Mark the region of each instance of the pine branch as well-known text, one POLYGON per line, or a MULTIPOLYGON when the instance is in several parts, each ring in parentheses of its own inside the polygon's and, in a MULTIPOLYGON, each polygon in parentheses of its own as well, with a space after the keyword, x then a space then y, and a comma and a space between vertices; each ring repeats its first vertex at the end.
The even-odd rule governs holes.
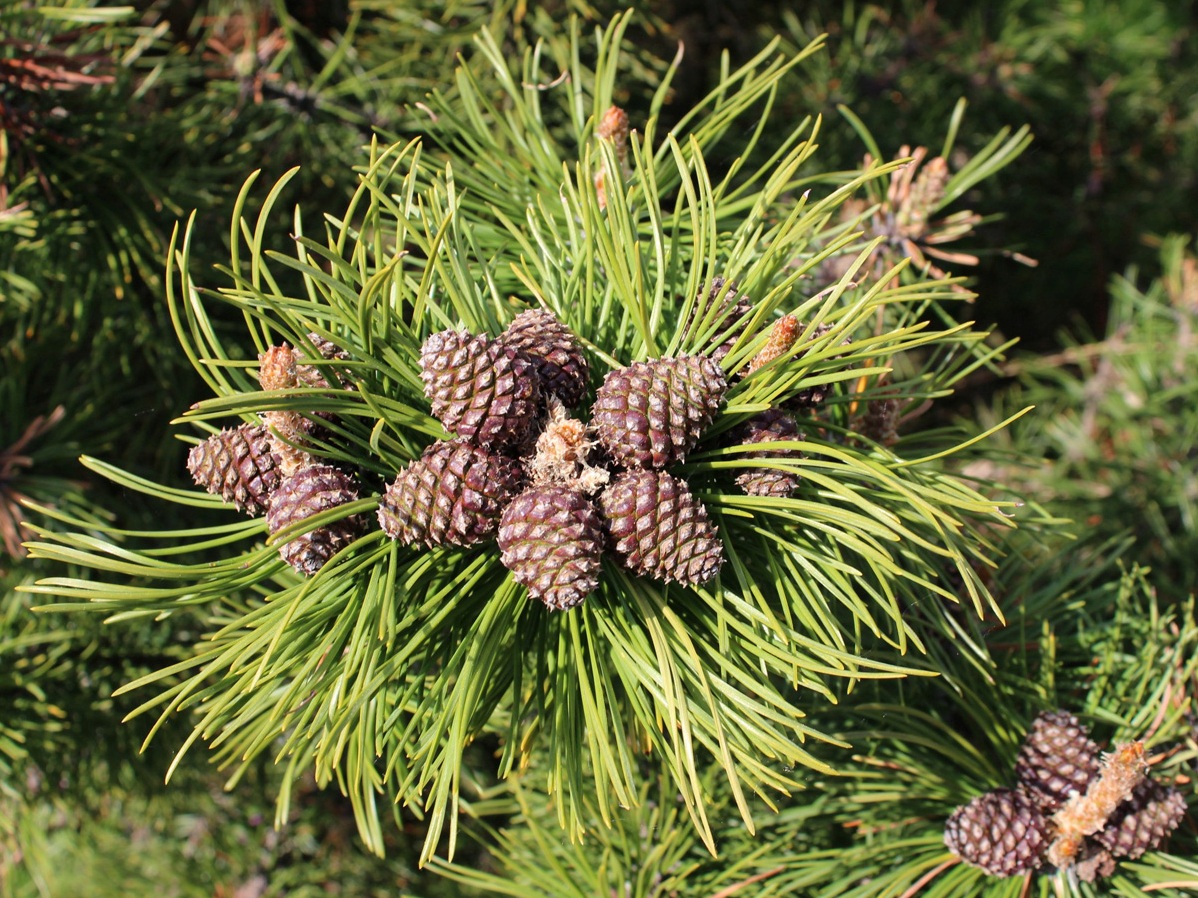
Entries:
MULTIPOLYGON (((864 681, 927 674, 927 664, 911 655, 945 633, 941 617, 925 630, 910 615, 930 595, 950 599, 945 577, 957 576, 979 612, 993 603, 974 567, 988 560, 988 531, 1006 526, 1005 505, 930 464, 966 445, 943 440, 936 455, 911 460, 852 434, 856 388, 883 374, 905 403, 945 396, 963 372, 993 355, 968 327, 929 322, 926 312, 954 299, 951 282, 853 281, 866 254, 829 290, 806 295, 803 278, 820 257, 821 232, 852 191, 894 169, 877 166, 818 199, 804 194, 813 133, 804 123, 761 160, 715 173, 705 156, 745 118, 763 113, 794 62, 768 50, 736 72, 679 127, 657 140, 652 119, 630 137, 627 179, 604 176, 602 206, 595 174, 624 172, 612 142, 591 137, 611 97, 625 16, 598 36, 596 70, 582 65, 578 37, 546 40, 510 71, 493 36, 479 37, 480 58, 507 97, 497 106, 470 65, 460 69, 455 96, 434 99, 450 152, 439 155, 417 140, 371 149, 345 213, 326 217, 318 239, 295 211, 290 253, 280 251, 271 225, 291 172, 251 212, 252 176, 236 203, 225 286, 212 290, 195 283, 196 218, 171 241, 168 304, 184 352, 215 395, 192 406, 178 421, 212 435, 214 420, 267 425, 275 449, 285 443, 353 486, 320 510, 278 521, 276 497, 263 520, 141 533, 105 527, 97 535, 39 530, 34 557, 89 567, 112 581, 49 576, 32 590, 123 621, 191 609, 206 616, 207 635, 188 658, 125 686, 156 691, 133 714, 158 713, 151 735, 175 714, 191 713, 196 727, 178 753, 206 741, 234 783, 260 755, 348 794, 366 844, 383 850, 379 803, 404 803, 427 815, 426 862, 444 833, 454 854, 467 745, 488 733, 501 739, 500 777, 544 756, 542 786, 557 796, 558 822, 573 836, 640 799, 642 755, 654 758, 706 849, 715 851, 718 819, 709 808, 709 758, 747 830, 759 808, 802 786, 796 767, 830 773, 838 739, 802 717, 864 681), (710 352, 729 329, 715 275, 741 281, 757 300, 727 348, 720 371, 733 384, 713 423, 671 476, 687 479, 715 525, 727 567, 707 585, 661 582, 604 559, 594 594, 571 612, 551 613, 509 575, 493 545, 405 545, 371 526, 389 478, 407 469, 444 430, 425 397, 421 346, 447 327, 497 337, 525 304, 554 311, 594 362, 593 380, 638 360, 710 352), (795 403, 802 440, 782 439, 767 464, 797 477, 796 494, 774 500, 745 495, 732 481, 764 463, 727 439, 755 414, 795 403), (321 384, 259 389, 254 355, 284 344, 321 384), (783 310, 811 322, 811 334, 769 364, 745 373, 783 310), (287 548, 335 531, 342 534, 316 565, 291 570, 287 548), (570 84, 542 80, 537 63, 548 54, 570 60, 570 84), (233 343, 216 321, 230 310, 241 314, 247 334, 233 343), (586 102, 571 85, 591 85, 586 102)), ((162 487, 96 460, 88 466, 127 490, 198 511, 220 506, 219 496, 162 487)), ((764 132, 756 128, 743 143, 743 159, 752 159, 764 132)))

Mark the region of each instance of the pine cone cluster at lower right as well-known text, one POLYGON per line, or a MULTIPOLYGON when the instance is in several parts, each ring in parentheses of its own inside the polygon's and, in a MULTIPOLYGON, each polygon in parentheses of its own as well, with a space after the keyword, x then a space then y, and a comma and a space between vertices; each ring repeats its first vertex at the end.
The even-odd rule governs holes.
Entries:
MULTIPOLYGON (((1059 711, 1038 715, 1021 748, 1015 768, 1017 780, 1015 788, 990 791, 957 808, 945 824, 945 844, 964 861, 998 878, 1027 873, 1046 866, 1048 850, 1056 835, 1060 810, 1075 796, 1085 795, 1100 776, 1100 754, 1086 728, 1070 713, 1059 711)), ((1180 822, 1187 808, 1179 790, 1146 777, 1133 789, 1097 831, 1087 838, 1071 864, 1078 876, 1087 881, 1112 874, 1116 858, 1135 858, 1160 846, 1180 822)))

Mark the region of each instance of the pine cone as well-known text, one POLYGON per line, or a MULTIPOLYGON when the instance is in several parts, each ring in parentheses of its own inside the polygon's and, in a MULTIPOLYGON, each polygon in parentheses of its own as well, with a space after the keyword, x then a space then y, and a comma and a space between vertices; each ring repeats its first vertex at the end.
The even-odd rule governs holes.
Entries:
MULTIPOLYGON (((791 408, 798 410, 808 410, 816 408, 823 404, 832 391, 834 384, 830 383, 824 383, 807 387, 799 391, 787 400, 786 405, 791 408)), ((811 342, 825 335, 833 328, 829 325, 820 325, 812 326, 804 324, 796 341, 811 342)), ((852 337, 846 337, 839 345, 847 347, 852 343, 852 337)), ((795 357, 801 357, 807 350, 801 350, 795 357)))
POLYGON ((630 133, 629 117, 624 109, 613 105, 607 109, 596 127, 596 136, 601 139, 611 140, 619 163, 623 167, 628 166, 628 141, 630 133))
MULTIPOLYGON (((261 413, 271 441, 271 449, 278 458, 283 476, 290 477, 303 466, 313 463, 307 448, 312 424, 300 412, 288 410, 272 410, 261 413)), ((272 346, 259 356, 259 381, 262 389, 269 391, 291 389, 300 385, 298 373, 299 368, 295 351, 286 343, 276 346, 272 346)))
POLYGON ((750 361, 747 373, 751 373, 769 364, 789 352, 802 332, 803 326, 793 314, 787 314, 775 321, 771 327, 766 344, 750 361))
MULTIPOLYGON (((273 498, 267 514, 268 530, 272 535, 295 523, 332 508, 354 501, 359 497, 356 483, 350 476, 331 466, 323 464, 310 464, 300 468, 281 483, 273 498)), ((339 550, 353 541, 363 528, 364 521, 360 515, 353 515, 295 536, 289 541, 279 545, 280 555, 297 571, 310 575, 315 573, 339 550)))
MULTIPOLYGON (((329 361, 345 361, 350 358, 350 354, 333 342, 322 337, 318 333, 311 332, 307 334, 307 339, 319 354, 322 359, 329 361)), ((297 385, 328 389, 331 385, 323 368, 309 364, 296 364, 297 385)), ((342 379, 340 386, 348 389, 349 384, 342 379)))
POLYGON ((746 328, 753 303, 746 297, 738 296, 735 283, 728 283, 728 289, 715 311, 711 309, 727 282, 721 277, 712 277, 710 286, 706 288, 706 300, 701 292, 681 326, 683 333, 683 346, 693 347, 698 351, 710 344, 711 340, 723 336, 721 342, 705 354, 717 363, 721 363, 746 328), (704 334, 710 334, 701 346, 695 346, 704 334))
POLYGON ((487 448, 519 443, 527 438, 539 413, 539 383, 533 363, 524 353, 490 340, 485 335, 472 336, 463 331, 448 330, 431 335, 423 345, 421 355, 421 376, 434 414, 451 433, 487 448))
POLYGON ((298 372, 295 351, 286 343, 276 346, 272 346, 259 355, 259 382, 263 390, 273 391, 293 388, 298 385, 298 372))
POLYGON ((498 535, 502 563, 511 570, 516 581, 528 587, 530 596, 541 599, 550 609, 567 610, 578 605, 597 587, 604 539, 600 515, 589 500, 579 492, 562 486, 532 487, 518 496, 503 510, 498 535))
POLYGON ((1106 826, 1093 837, 1116 857, 1138 858, 1147 851, 1159 847, 1179 824, 1186 811, 1186 804, 1180 792, 1176 789, 1146 778, 1137 785, 1128 800, 1118 807, 1108 820, 1106 826))
MULTIPOLYGON (((739 445, 786 440, 798 441, 804 439, 793 417, 781 410, 771 409, 752 418, 736 430, 733 436, 739 445)), ((753 468, 737 476, 736 483, 749 495, 783 498, 790 496, 799 485, 799 475, 787 471, 765 468, 753 468)), ((777 449, 747 453, 746 458, 801 458, 803 453, 793 449, 777 449)))
POLYGON ((589 363, 570 330, 548 310, 532 309, 519 314, 500 337, 498 342, 507 347, 524 352, 532 361, 540 379, 542 391, 556 395, 566 407, 576 407, 586 392, 589 382, 589 363))
POLYGON ((1098 746, 1089 738, 1088 731, 1075 716, 1063 711, 1041 712, 1033 722, 1017 758, 1015 772, 1020 787, 1028 792, 1044 813, 1050 814, 1060 808, 1073 793, 1084 794, 1091 780, 1098 776, 1100 763, 1098 746))
POLYGON ((264 513, 270 505, 271 496, 282 480, 278 457, 272 451, 270 438, 265 426, 245 424, 235 429, 226 429, 195 446, 189 452, 187 466, 197 484, 248 514, 255 515, 264 513))
POLYGON ((673 580, 689 585, 701 584, 715 577, 723 563, 723 548, 715 527, 708 521, 706 509, 691 493, 685 481, 659 471, 630 470, 614 478, 600 497, 600 505, 616 550, 625 566, 638 573, 669 582, 673 580))
POLYGON ((629 120, 625 110, 613 105, 605 112, 596 129, 596 135, 600 140, 611 140, 618 163, 618 172, 608 173, 606 165, 601 166, 594 176, 599 208, 603 210, 607 205, 607 184, 609 177, 623 179, 631 173, 631 167, 628 161, 628 138, 630 133, 629 120))
POLYGON ((867 402, 864 413, 856 426, 857 432, 862 436, 885 447, 893 446, 898 440, 897 430, 900 407, 898 399, 890 397, 872 399, 867 402))
POLYGON ((513 459, 489 453, 462 440, 436 442, 429 446, 420 458, 405 468, 387 488, 378 508, 378 520, 385 534, 406 544, 421 542, 430 547, 444 544, 467 545, 483 541, 496 528, 503 506, 520 490, 522 477, 518 463, 513 459))
POLYGON ((1109 851, 1098 846, 1088 846, 1084 853, 1073 865, 1073 869, 1080 881, 1091 883, 1101 878, 1109 877, 1114 871, 1116 863, 1114 858, 1109 851))
POLYGON ((1021 791, 1002 789, 983 794, 955 810, 945 825, 945 845, 963 860, 995 876, 1006 877, 1036 869, 1041 863, 1043 853, 1048 846, 1046 820, 1031 798, 1021 791))
MULTIPOLYGON (((301 416, 299 421, 295 423, 296 435, 292 438, 307 445, 313 440, 328 441, 333 435, 325 425, 336 422, 339 416, 330 411, 313 411, 311 417, 301 416)), ((326 374, 327 370, 310 364, 301 363, 297 361, 295 372, 298 386, 326 389, 332 387, 326 374)), ((332 342, 311 331, 306 337, 323 359, 343 361, 350 358, 349 353, 332 342)), ((335 377, 340 388, 350 390, 354 389, 351 381, 338 373, 335 377)))
POLYGON ((650 466, 660 468, 683 460, 712 421, 727 388, 727 382, 718 364, 706 357, 683 356, 636 363, 610 372, 597 392, 593 410, 593 425, 599 440, 617 464, 625 466, 650 466))

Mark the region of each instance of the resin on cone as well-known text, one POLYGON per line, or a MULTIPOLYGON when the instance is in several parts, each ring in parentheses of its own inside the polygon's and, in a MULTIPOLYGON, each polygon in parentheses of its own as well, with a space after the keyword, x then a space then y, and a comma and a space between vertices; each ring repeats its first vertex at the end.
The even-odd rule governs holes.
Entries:
POLYGON ((708 357, 681 356, 637 363, 609 372, 597 393, 592 412, 594 425, 599 441, 618 465, 661 468, 684 460, 714 418, 727 388, 727 382, 720 366, 708 357))

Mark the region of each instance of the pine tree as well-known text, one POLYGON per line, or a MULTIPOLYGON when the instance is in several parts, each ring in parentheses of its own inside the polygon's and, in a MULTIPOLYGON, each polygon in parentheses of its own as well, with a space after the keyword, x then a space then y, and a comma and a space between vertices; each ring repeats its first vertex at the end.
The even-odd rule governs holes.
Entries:
MULTIPOLYGON (((256 790, 241 814, 199 773, 204 743, 240 802, 250 783, 273 798, 284 836, 266 837, 253 874, 275 890, 311 888, 327 863, 362 891, 409 886, 409 857, 446 876, 427 892, 461 888, 524 896, 802 894, 828 898, 898 895, 1179 895, 1197 876, 1187 805, 1196 629, 1184 590, 1161 597, 1115 526, 1067 547, 1051 500, 1069 492, 1063 464, 1034 481, 1010 465, 1025 449, 1003 435, 1024 407, 949 426, 960 386, 1001 371, 1007 344, 972 325, 960 271, 982 216, 959 206, 1028 145, 1027 130, 1002 130, 968 161, 953 149, 965 107, 954 105, 940 153, 880 146, 849 112, 869 155, 856 171, 816 150, 821 123, 776 113, 797 74, 821 54, 820 42, 786 53, 773 41, 738 67, 724 59, 716 89, 689 108, 670 107, 680 64, 650 60, 629 41, 636 18, 622 14, 589 36, 581 19, 563 29, 547 10, 498 5, 488 29, 431 1, 420 19, 330 8, 340 22, 246 7, 230 17, 178 19, 172 35, 195 40, 219 75, 179 108, 181 125, 231 101, 249 143, 211 143, 175 196, 199 208, 170 238, 126 226, 96 238, 151 237, 101 268, 130 273, 151 313, 132 327, 170 319, 177 343, 137 385, 179 415, 169 452, 80 431, 55 407, 18 416, 0 460, 4 531, 35 536, 0 605, 0 690, 18 699, 0 726, 0 803, 19 809, 0 839, 20 852, 44 847, 46 756, 87 774, 127 769, 132 742, 80 759, 77 734, 52 722, 61 695, 74 727, 108 719, 107 690, 145 732, 173 788, 148 811, 220 846, 264 838, 256 790), (1116 745, 1131 745, 1147 776, 1065 849, 1063 805, 1081 800, 1116 745), (304 167, 244 181, 228 227, 212 223, 217 198, 186 194, 208 171, 246 171, 254 139, 304 167), (303 847, 308 831, 345 841, 347 827, 381 860, 303 847), (466 50, 453 77, 421 64, 430 51, 466 50), (30 476, 86 449, 78 476, 30 476), (1035 836, 1011 846, 990 831, 1001 824, 1035 836), (416 106, 395 101, 406 89, 431 90, 416 106), (71 662, 78 644, 96 654, 86 669, 71 662), (77 686, 104 681, 105 702, 77 686)), ((119 791, 80 829, 116 871, 119 791)), ((0 218, 27 270, 46 216, 18 207, 0 218)), ((98 385, 135 356, 120 343, 98 344, 86 367, 98 385)), ((10 312, 46 314, 37 282, 9 275, 10 312)), ((187 67, 164 68, 152 100, 189 97, 187 67)), ((189 850, 168 836, 153 842, 163 872, 183 869, 189 850)), ((74 33, 122 47, 142 27, 74 33)), ((1185 320, 1172 307, 1146 317, 1148 332, 1185 320)), ((2 382, 22 407, 27 368, 2 382)), ((104 298, 88 298, 88 313, 116 321, 104 298)), ((1182 557, 1162 534, 1156 547, 1183 571, 1182 557)), ((1178 260, 1164 284, 1189 284, 1178 260)), ((1119 365, 1153 368, 1130 350, 1119 365)))
MULTIPOLYGON (((879 647, 920 645, 902 607, 955 598, 943 579, 951 570, 977 612, 992 602, 975 569, 988 555, 984 529, 1004 526, 1003 508, 933 462, 958 448, 953 439, 927 441, 923 464, 846 439, 857 393, 888 371, 887 389, 906 403, 945 394, 963 374, 992 357, 982 333, 945 322, 941 307, 960 300, 949 282, 900 283, 893 269, 868 279, 868 246, 841 278, 809 285, 821 262, 852 243, 853 234, 823 240, 823 232, 851 194, 902 164, 883 164, 807 195, 816 124, 803 121, 774 148, 746 131, 735 166, 714 170, 705 154, 766 108, 796 62, 768 47, 664 135, 656 127, 670 71, 628 139, 626 168, 613 141, 595 134, 621 78, 626 15, 598 34, 590 51, 579 30, 545 39, 511 67, 495 36, 484 31, 452 91, 430 95, 435 153, 416 139, 371 147, 355 197, 314 239, 296 213, 292 256, 278 255, 266 229, 289 175, 251 213, 252 179, 238 198, 229 285, 209 290, 191 261, 195 220, 172 241, 168 301, 184 350, 215 396, 193 403, 183 417, 206 435, 231 424, 266 422, 283 442, 352 479, 357 493, 266 540, 262 519, 240 516, 210 528, 128 540, 117 565, 74 535, 43 532, 33 552, 146 579, 135 599, 119 584, 48 581, 35 589, 85 609, 134 618, 189 607, 208 617, 208 634, 188 661, 129 686, 157 688, 141 709, 199 714, 187 745, 207 740, 235 780, 265 750, 349 794, 366 844, 382 849, 381 804, 405 803, 428 813, 427 861, 445 831, 454 853, 466 746, 476 739, 499 739, 498 777, 507 777, 542 750, 542 787, 557 793, 560 820, 569 835, 581 835, 588 801, 605 817, 636 799, 648 750, 705 844, 716 847, 701 771, 710 752, 750 827, 750 794, 775 795, 799 787, 801 768, 828 769, 811 746, 834 737, 794 715, 798 706, 829 701, 841 680, 900 677, 918 668, 900 660, 875 661, 879 647), (705 355, 724 341, 730 325, 708 285, 720 276, 753 302, 719 368, 728 385, 685 435, 687 450, 649 461, 705 509, 721 557, 698 578, 606 557, 594 593, 570 611, 550 612, 504 569, 497 546, 406 545, 375 529, 335 548, 321 566, 293 572, 278 548, 308 529, 375 512, 384 484, 447 434, 420 376, 422 345, 447 328, 491 341, 526 307, 546 308, 576 335, 590 363, 593 391, 607 372, 705 355), (739 424, 820 385, 822 402, 801 418, 801 455, 765 456, 724 439, 739 424), (324 385, 262 389, 254 375, 257 357, 284 344, 324 376, 324 385), (792 312, 813 325, 812 337, 750 373, 775 318, 792 312), (736 476, 765 466, 801 473, 798 495, 778 500, 744 495, 736 476), (240 311, 247 333, 236 345, 210 324, 215 307, 240 311), (504 91, 505 115, 479 87, 484 77, 504 91), (279 432, 282 415, 317 425, 304 431, 279 432), (185 561, 187 547, 216 553, 213 562, 185 561), (341 351, 326 359, 307 334, 341 351), (284 274, 301 277, 299 291, 284 290, 284 274), (155 560, 168 545, 179 561, 155 560)), ((170 491, 98 459, 89 469, 150 498, 219 510, 219 495, 170 491)), ((491 367, 475 364, 453 390, 490 390, 491 367)), ((519 442, 492 442, 485 427, 459 436, 528 460, 519 442)), ((615 474, 634 461, 604 454, 589 463, 615 474)))

